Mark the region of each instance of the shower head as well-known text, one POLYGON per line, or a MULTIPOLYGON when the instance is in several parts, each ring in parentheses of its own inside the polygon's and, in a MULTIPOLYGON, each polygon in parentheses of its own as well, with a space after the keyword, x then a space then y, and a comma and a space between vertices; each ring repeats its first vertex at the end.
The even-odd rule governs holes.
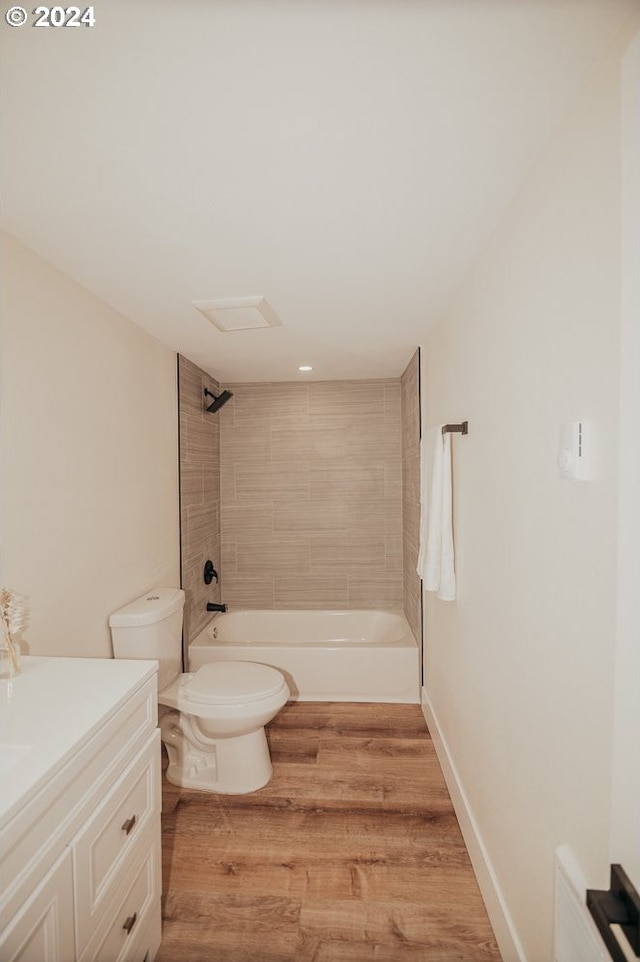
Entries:
POLYGON ((207 405, 205 400, 206 411, 212 413, 217 411, 233 396, 232 392, 225 390, 221 392, 218 396, 214 395, 212 392, 205 388, 204 391, 204 395, 213 398, 212 404, 207 405))

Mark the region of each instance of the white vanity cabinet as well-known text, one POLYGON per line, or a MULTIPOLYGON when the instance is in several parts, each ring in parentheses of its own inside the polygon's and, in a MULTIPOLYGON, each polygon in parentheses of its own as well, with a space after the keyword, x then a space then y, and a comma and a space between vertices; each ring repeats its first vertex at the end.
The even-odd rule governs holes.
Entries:
POLYGON ((37 962, 67 962, 74 957, 74 934, 73 929, 74 917, 71 858, 70 852, 65 851, 31 894, 20 912, 3 934, 0 944, 0 958, 4 961, 37 962))
POLYGON ((160 734, 157 726, 156 663, 91 659, 24 658, 23 672, 0 691, 0 962, 152 962, 160 945, 161 852, 160 843, 160 734))

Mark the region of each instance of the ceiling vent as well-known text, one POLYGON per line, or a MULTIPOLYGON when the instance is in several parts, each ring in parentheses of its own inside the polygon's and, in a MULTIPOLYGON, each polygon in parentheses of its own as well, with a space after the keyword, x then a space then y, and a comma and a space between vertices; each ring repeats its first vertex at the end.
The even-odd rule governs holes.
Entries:
POLYGON ((248 296, 250 297, 228 298, 205 301, 197 301, 191 303, 209 321, 222 332, 229 332, 281 326, 281 322, 263 296, 248 296))

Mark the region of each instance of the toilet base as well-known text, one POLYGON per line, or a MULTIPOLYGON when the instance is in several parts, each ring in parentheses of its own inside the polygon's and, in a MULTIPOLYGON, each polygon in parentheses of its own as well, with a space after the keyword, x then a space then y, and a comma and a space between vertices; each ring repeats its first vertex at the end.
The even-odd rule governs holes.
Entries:
POLYGON ((193 740, 185 738, 185 727, 191 731, 188 717, 172 710, 161 719, 162 739, 167 749, 169 760, 166 776, 169 782, 179 787, 222 794, 246 794, 264 787, 271 779, 273 771, 264 728, 246 734, 224 738, 210 739, 211 744, 205 746, 193 744, 193 740))

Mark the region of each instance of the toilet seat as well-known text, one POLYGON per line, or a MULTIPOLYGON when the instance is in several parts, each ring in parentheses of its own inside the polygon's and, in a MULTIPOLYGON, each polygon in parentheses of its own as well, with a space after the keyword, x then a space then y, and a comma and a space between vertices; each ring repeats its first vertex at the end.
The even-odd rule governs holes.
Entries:
POLYGON ((251 662, 235 661, 221 661, 206 664, 194 673, 183 673, 158 693, 158 701, 162 705, 205 718, 215 718, 220 712, 241 718, 251 705, 262 710, 272 704, 283 705, 290 695, 285 677, 276 668, 251 662))
POLYGON ((182 693, 187 699, 198 704, 209 705, 248 703, 266 698, 281 691, 284 684, 284 677, 275 669, 265 665, 251 662, 229 661, 203 665, 200 669, 185 682, 182 693))

